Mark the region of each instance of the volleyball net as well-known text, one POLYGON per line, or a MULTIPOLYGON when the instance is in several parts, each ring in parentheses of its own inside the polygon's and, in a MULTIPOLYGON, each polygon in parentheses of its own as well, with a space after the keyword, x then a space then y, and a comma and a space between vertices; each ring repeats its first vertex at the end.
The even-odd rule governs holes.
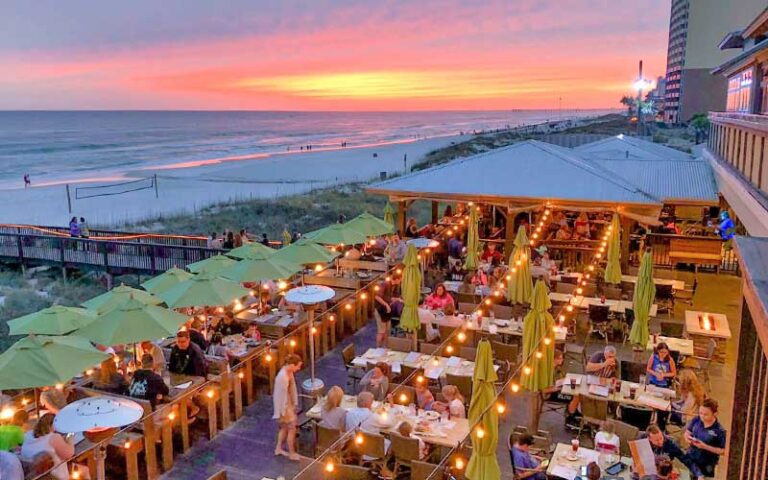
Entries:
POLYGON ((74 198, 77 200, 98 197, 120 195, 137 191, 154 189, 157 194, 157 176, 153 176, 135 180, 116 183, 93 186, 83 186, 74 188, 74 198))

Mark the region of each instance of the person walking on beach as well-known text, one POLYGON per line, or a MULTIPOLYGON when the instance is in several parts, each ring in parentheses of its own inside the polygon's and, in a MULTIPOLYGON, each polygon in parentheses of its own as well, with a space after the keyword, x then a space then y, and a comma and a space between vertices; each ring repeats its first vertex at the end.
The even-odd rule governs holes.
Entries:
POLYGON ((69 229, 71 238, 72 237, 79 237, 80 235, 79 225, 78 224, 77 217, 72 217, 69 223, 69 229))
POLYGON ((30 176, 27 172, 27 174, 24 174, 23 179, 25 188, 26 188, 32 185, 31 184, 30 176))
POLYGON ((291 354, 286 357, 286 362, 275 378, 273 398, 273 419, 277 420, 279 427, 275 450, 275 456, 288 456, 291 460, 298 461, 300 458, 296 451, 295 445, 297 422, 298 393, 294 374, 301 369, 302 361, 298 355, 291 354), (283 450, 283 443, 287 444, 288 450, 283 450))
POLYGON ((82 238, 89 238, 90 233, 88 225, 84 217, 80 217, 80 219, 78 225, 79 233, 82 238))

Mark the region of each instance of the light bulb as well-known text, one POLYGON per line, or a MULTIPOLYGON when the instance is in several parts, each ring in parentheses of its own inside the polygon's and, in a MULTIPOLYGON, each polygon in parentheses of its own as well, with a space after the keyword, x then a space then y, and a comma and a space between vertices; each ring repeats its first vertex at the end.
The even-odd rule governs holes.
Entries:
POLYGON ((457 458, 455 462, 455 465, 456 469, 461 470, 463 470, 465 465, 464 460, 461 458, 457 458))
POLYGON ((480 439, 484 438, 485 434, 485 432, 483 428, 479 427, 476 430, 476 435, 478 439, 480 439))
POLYGON ((355 437, 355 443, 358 445, 362 445, 364 442, 364 437, 362 433, 357 433, 355 437))
POLYGON ((325 467, 325 471, 330 473, 334 471, 335 469, 334 461, 330 460, 326 463, 325 467))
POLYGON ((405 404, 407 402, 408 398, 406 394, 404 393, 402 393, 399 398, 401 403, 405 404))
POLYGON ((505 411, 505 405, 501 403, 498 403, 496 407, 499 414, 503 414, 505 411))
POLYGON ((291 339, 289 342, 289 346, 293 348, 296 347, 297 343, 295 339, 291 339))
POLYGON ((551 339, 549 337, 545 337, 543 340, 544 345, 548 345, 547 346, 551 344, 551 339))
POLYGON ((268 354, 265 355, 265 361, 269 363, 270 362, 273 360, 272 355, 268 353, 268 354))
POLYGON ((516 383, 512 383, 511 385, 511 389, 513 393, 515 393, 519 392, 519 388, 520 388, 518 384, 516 383))
POLYGON ((523 373, 526 375, 530 375, 532 370, 531 371, 531 367, 526 365, 523 369, 523 373))
POLYGON ((422 375, 418 375, 416 378, 417 383, 423 383, 424 381, 424 377, 422 375))
POLYGON ((466 335, 464 332, 460 332, 457 334, 457 338, 460 342, 464 342, 466 339, 466 335))
POLYGON ((446 348, 446 353, 451 354, 452 354, 454 350, 453 346, 449 345, 446 348))
POLYGON ((539 351, 537 351, 535 352, 535 356, 537 359, 541 359, 543 357, 543 353, 539 351))

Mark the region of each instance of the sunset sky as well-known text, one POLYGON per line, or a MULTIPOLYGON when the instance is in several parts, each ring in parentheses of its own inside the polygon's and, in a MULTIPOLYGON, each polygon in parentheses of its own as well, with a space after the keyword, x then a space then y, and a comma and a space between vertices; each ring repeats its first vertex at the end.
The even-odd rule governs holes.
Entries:
POLYGON ((618 102, 636 77, 638 60, 643 58, 648 79, 664 73, 670 0, 477 0, 407 1, 365 0, 350 1, 164 0, 99 1, 87 0, 2 0, 0 8, 0 109, 229 109, 288 110, 461 110, 527 108, 557 108, 560 96, 564 107, 621 107, 618 102))

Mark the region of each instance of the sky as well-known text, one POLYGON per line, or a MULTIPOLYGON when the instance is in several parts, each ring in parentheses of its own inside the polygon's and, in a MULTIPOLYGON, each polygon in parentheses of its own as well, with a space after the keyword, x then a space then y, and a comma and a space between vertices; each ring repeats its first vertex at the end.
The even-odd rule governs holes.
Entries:
POLYGON ((640 59, 644 60, 646 79, 664 74, 668 31, 669 0, 362 0, 130 0, 2 0, 0 12, 0 109, 194 109, 219 110, 487 110, 559 108, 621 108, 618 99, 631 92, 640 59))

